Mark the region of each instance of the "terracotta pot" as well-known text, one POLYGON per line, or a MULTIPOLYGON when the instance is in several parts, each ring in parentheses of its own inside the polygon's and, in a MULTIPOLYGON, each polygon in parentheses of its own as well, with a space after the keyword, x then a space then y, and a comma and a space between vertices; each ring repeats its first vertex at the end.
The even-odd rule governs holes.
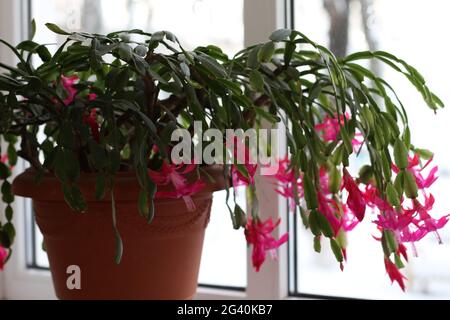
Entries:
MULTIPOLYGON (((205 229, 208 224, 212 200, 212 192, 224 188, 221 167, 210 167, 206 170, 214 179, 215 183, 210 183, 206 189, 192 196, 197 210, 189 213, 181 199, 155 199, 155 217, 150 225, 139 214, 137 206, 139 187, 134 173, 120 173, 115 180, 115 194, 117 213, 117 223, 123 242, 124 250, 121 263, 117 266, 114 261, 114 236, 112 226, 111 204, 107 197, 102 201, 96 201, 94 195, 95 175, 82 174, 79 185, 88 203, 88 211, 84 213, 73 212, 64 202, 59 181, 51 175, 45 176, 38 187, 34 182, 34 171, 28 170, 18 176, 13 183, 13 190, 16 195, 32 198, 37 223, 44 236, 53 281, 57 297, 61 299, 191 299, 196 293, 199 268, 205 229), (81 274, 81 290, 69 289, 67 285, 68 269, 72 265, 80 266, 81 274)), ((203 181, 209 181, 205 176, 203 181)))

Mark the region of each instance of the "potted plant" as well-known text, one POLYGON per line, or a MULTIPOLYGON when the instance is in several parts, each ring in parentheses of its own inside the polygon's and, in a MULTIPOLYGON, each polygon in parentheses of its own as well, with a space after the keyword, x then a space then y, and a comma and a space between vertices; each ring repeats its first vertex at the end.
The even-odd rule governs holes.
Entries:
POLYGON ((6 205, 5 220, 0 227, 0 267, 11 253, 15 232, 12 222, 14 194, 32 198, 37 222, 43 233, 57 296, 64 299, 92 298, 189 299, 195 294, 204 231, 208 221, 213 191, 246 184, 251 209, 247 212, 237 205, 229 209, 234 228, 242 230, 253 251, 253 264, 257 271, 270 251, 274 251, 287 240, 287 234, 276 240, 271 234, 280 221, 259 219, 254 176, 258 170, 269 169, 254 161, 255 146, 235 136, 225 137, 226 129, 261 130, 278 124, 287 126, 288 155, 277 156, 275 171, 265 178, 273 181, 277 192, 289 199, 293 214, 299 213, 305 226, 313 232, 315 250, 320 252, 321 242, 327 240, 342 269, 346 256, 345 236, 364 219, 368 207, 372 208, 389 278, 404 288, 403 276, 400 271, 407 259, 405 243, 414 243, 430 232, 437 233, 447 222, 447 215, 437 220, 428 215, 434 200, 427 190, 435 179, 435 167, 427 177, 423 171, 433 157, 429 151, 417 148, 411 143, 406 111, 388 82, 357 62, 375 58, 404 75, 421 94, 429 107, 435 111, 444 105, 429 89, 419 72, 404 61, 386 52, 359 52, 340 59, 298 31, 283 29, 274 32, 266 43, 250 46, 230 58, 216 46, 199 47, 187 52, 172 33, 164 31, 151 34, 140 30, 119 31, 105 35, 65 31, 53 24, 46 24, 50 30, 67 38, 53 55, 45 46, 28 39, 15 47, 3 41, 18 58, 16 67, 0 63, 5 72, 0 75, 0 135, 8 145, 0 167, 3 201, 6 205), (70 264, 80 266, 83 276, 82 290, 70 290, 67 286, 67 268, 70 264), (357 177, 350 175, 348 168, 352 156, 361 152, 368 154, 371 161, 361 168, 357 177), (30 164, 30 168, 10 182, 11 168, 16 164, 18 155, 30 164), (198 125, 201 130, 214 129, 219 136, 208 140, 197 134, 198 125), (173 136, 181 137, 186 133, 191 140, 181 150, 173 136), (214 161, 198 160, 208 149, 214 161), (420 158, 429 161, 423 167, 420 158))

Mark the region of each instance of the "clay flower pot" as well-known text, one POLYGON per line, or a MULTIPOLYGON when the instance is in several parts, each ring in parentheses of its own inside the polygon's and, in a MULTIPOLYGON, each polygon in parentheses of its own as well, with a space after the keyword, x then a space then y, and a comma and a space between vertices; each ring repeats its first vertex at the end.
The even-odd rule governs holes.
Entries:
MULTIPOLYGON (((124 250, 121 263, 117 265, 114 261, 114 236, 112 225, 111 203, 107 196, 103 201, 97 201, 94 195, 95 175, 82 174, 79 184, 88 204, 88 212, 78 213, 71 210, 64 201, 59 181, 51 175, 45 176, 39 186, 34 183, 34 170, 28 170, 18 176, 12 185, 15 195, 32 198, 37 223, 43 234, 49 260, 52 277, 57 297, 61 299, 191 299, 196 293, 199 268, 205 229, 208 224, 212 201, 212 192, 223 189, 224 183, 221 167, 210 167, 205 170, 214 178, 214 183, 209 183, 207 188, 192 196, 197 209, 190 213, 181 199, 155 199, 155 219, 149 224, 139 215, 137 204, 139 185, 133 173, 119 173, 115 181, 115 194, 117 213, 117 223, 123 242, 124 250), (69 289, 68 280, 71 274, 70 266, 78 266, 80 270, 80 281, 81 289, 69 289)), ((204 177, 204 182, 211 181, 204 177)))

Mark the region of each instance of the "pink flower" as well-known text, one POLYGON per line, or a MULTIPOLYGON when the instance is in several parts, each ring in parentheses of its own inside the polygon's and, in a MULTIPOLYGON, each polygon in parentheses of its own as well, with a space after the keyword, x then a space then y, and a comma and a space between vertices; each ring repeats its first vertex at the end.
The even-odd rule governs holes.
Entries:
POLYGON ((158 191, 155 196, 158 198, 181 198, 185 201, 186 206, 189 211, 195 211, 195 204, 190 195, 197 193, 205 187, 205 183, 200 180, 198 180, 190 185, 184 175, 193 171, 197 166, 193 164, 187 165, 182 171, 183 165, 167 164, 164 160, 162 166, 160 173, 149 169, 149 174, 152 180, 158 185, 167 185, 171 183, 175 189, 174 191, 158 191))
POLYGON ((403 291, 405 291, 405 285, 403 280, 407 278, 402 274, 401 273, 395 264, 390 261, 390 259, 385 257, 384 261, 385 263, 385 268, 392 283, 395 281, 397 282, 403 291))
MULTIPOLYGON (((423 167, 419 168, 420 164, 419 157, 417 153, 412 157, 408 157, 408 165, 407 169, 414 175, 418 188, 421 190, 428 188, 437 180, 436 174, 438 170, 438 166, 434 166, 425 178, 422 174, 422 171, 428 167, 432 163, 433 158, 429 159, 423 167)), ((395 173, 399 173, 399 169, 392 163, 392 168, 395 173)))
POLYGON ((8 254, 7 250, 0 245, 0 270, 3 270, 5 265, 8 254))
POLYGON ((0 157, 0 162, 6 164, 7 164, 7 163, 9 159, 8 160, 8 155, 6 154, 2 155, 0 157))
POLYGON ((285 158, 278 161, 278 170, 276 174, 270 177, 278 181, 276 184, 278 188, 274 190, 279 194, 288 199, 292 212, 295 208, 295 186, 296 184, 297 193, 299 198, 303 196, 302 185, 301 178, 296 179, 294 171, 290 166, 290 161, 287 155, 285 158))
POLYGON ((97 98, 97 94, 93 93, 90 93, 87 95, 88 101, 92 101, 96 99, 97 98))
POLYGON ((239 141, 237 137, 234 137, 232 141, 227 140, 226 144, 228 148, 233 148, 233 152, 234 162, 231 166, 231 170, 233 183, 233 187, 242 186, 254 185, 255 181, 253 180, 257 170, 257 165, 251 158, 250 151, 247 146, 243 143, 239 141), (237 164, 242 165, 240 169, 237 164), (245 171, 243 170, 245 167, 245 171))
POLYGON ((403 258, 406 260, 404 261, 408 261, 407 248, 401 243, 398 244, 397 254, 403 256, 403 258))
MULTIPOLYGON (((322 123, 315 125, 315 131, 322 131, 322 139, 327 142, 336 141, 340 132, 340 125, 344 125, 344 116, 340 114, 340 120, 339 122, 336 114, 334 118, 332 118, 327 115, 323 118, 322 123)), ((356 148, 362 144, 362 141, 356 140, 358 139, 353 139, 352 142, 353 147, 356 148)), ((355 136, 361 136, 361 133, 356 133, 355 136)), ((350 115, 346 114, 345 116, 348 120, 349 116, 350 115)))
POLYGON ((413 218, 410 213, 400 211, 399 213, 392 208, 383 212, 385 213, 383 214, 380 213, 374 223, 382 229, 386 229, 392 231, 396 237, 396 238, 399 243, 406 242, 414 242, 420 240, 424 236, 422 232, 412 231, 410 227, 413 220, 413 218))
POLYGON ((252 257, 252 261, 254 268, 258 271, 265 260, 267 251, 270 251, 272 258, 277 258, 275 250, 288 240, 288 233, 286 233, 277 240, 271 235, 272 231, 280 224, 280 218, 274 226, 272 219, 270 218, 263 222, 255 220, 250 217, 248 220, 245 230, 245 234, 247 242, 253 246, 252 257))
POLYGON ((346 169, 344 167, 343 172, 343 186, 348 192, 347 205, 351 211, 355 214, 359 221, 363 220, 365 214, 366 204, 363 193, 360 190, 346 169))
POLYGON ((258 165, 245 164, 244 167, 245 167, 247 172, 241 172, 236 165, 233 164, 231 167, 231 170, 233 182, 233 187, 242 186, 254 185, 255 181, 254 180, 254 176, 256 172, 257 166, 258 165))
POLYGON ((364 193, 363 193, 367 206, 374 209, 377 208, 381 211, 389 210, 392 208, 389 203, 385 200, 381 199, 380 195, 379 197, 379 192, 377 188, 371 184, 367 184, 369 185, 366 185, 364 193))
MULTIPOLYGON (((339 122, 337 118, 332 118, 327 115, 323 118, 323 122, 316 125, 315 124, 315 129, 318 131, 322 131, 322 139, 325 141, 336 141, 340 131, 340 126, 339 122)), ((343 121, 343 118, 340 119, 343 121)))
POLYGON ((441 218, 437 219, 432 218, 428 212, 432 210, 434 203, 434 199, 433 195, 425 196, 425 205, 420 204, 418 200, 414 199, 413 204, 413 209, 409 210, 405 210, 405 212, 410 212, 411 216, 415 211, 418 215, 418 218, 414 218, 413 222, 418 229, 426 232, 426 234, 430 232, 434 232, 439 243, 443 243, 442 242, 441 238, 437 230, 438 230, 444 227, 448 221, 450 215, 442 216, 441 218))
POLYGON ((67 94, 67 96, 63 101, 66 106, 71 104, 74 100, 77 93, 77 90, 74 85, 80 79, 76 75, 68 77, 62 75, 61 78, 61 84, 65 90, 67 94))
POLYGON ((428 188, 436 181, 438 177, 434 175, 437 173, 438 168, 439 167, 435 166, 430 171, 427 177, 425 178, 424 178, 419 171, 417 175, 416 176, 416 182, 418 186, 419 189, 423 189, 428 188))
POLYGON ((341 223, 342 229, 345 231, 351 231, 358 225, 360 221, 358 219, 348 208, 345 204, 341 204, 343 213, 343 215, 341 223))
POLYGON ((93 136, 96 141, 99 142, 100 138, 100 128, 96 118, 96 110, 92 108, 89 114, 90 115, 84 115, 83 118, 83 122, 89 125, 90 128, 93 136))
POLYGON ((342 223, 341 222, 336 216, 335 213, 337 210, 336 205, 333 209, 332 207, 334 200, 327 199, 323 193, 321 192, 317 192, 318 200, 319 205, 318 210, 320 214, 324 215, 329 222, 333 230, 335 237, 338 233, 342 223))

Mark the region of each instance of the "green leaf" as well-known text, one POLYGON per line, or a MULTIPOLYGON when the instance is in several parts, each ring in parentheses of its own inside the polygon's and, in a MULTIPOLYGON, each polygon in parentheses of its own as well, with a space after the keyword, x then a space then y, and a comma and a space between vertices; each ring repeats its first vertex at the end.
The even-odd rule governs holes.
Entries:
POLYGON ((430 151, 426 149, 417 149, 413 150, 423 159, 425 160, 429 160, 429 159, 433 158, 434 155, 433 152, 430 151))
POLYGON ((9 243, 10 241, 11 245, 14 241, 16 235, 16 231, 12 223, 10 221, 3 226, 2 231, 6 233, 9 239, 9 243))
POLYGON ((76 185, 65 182, 63 182, 62 185, 62 189, 64 196, 64 198, 66 202, 72 210, 83 213, 87 210, 87 204, 80 190, 76 185))
POLYGON ((396 190, 398 195, 402 195, 404 191, 404 171, 403 173, 402 171, 398 173, 394 181, 394 186, 396 190))
POLYGON ((259 67, 258 54, 259 51, 261 47, 261 45, 257 45, 259 46, 256 46, 252 49, 250 51, 248 55, 247 64, 248 67, 252 69, 256 69, 259 67))
POLYGON ((38 46, 39 48, 39 44, 33 41, 29 40, 25 40, 17 45, 16 47, 18 50, 22 50, 26 51, 33 52, 35 51, 38 46))
POLYGON ((185 62, 181 62, 180 64, 180 68, 184 75, 189 78, 191 75, 189 67, 185 62))
POLYGON ((51 23, 47 23, 45 24, 48 29, 57 34, 64 35, 70 35, 73 33, 65 31, 55 24, 51 23))
POLYGON ((50 52, 47 48, 46 46, 40 45, 36 50, 36 51, 43 62, 48 62, 50 61, 52 57, 50 52))
POLYGON ((14 144, 9 144, 7 149, 8 161, 10 165, 11 166, 15 166, 17 163, 18 158, 17 155, 16 150, 14 144))
POLYGON ((318 206, 317 193, 311 179, 307 173, 305 173, 303 177, 304 196, 307 204, 308 209, 316 209, 318 206))
POLYGON ((290 36, 292 32, 292 30, 288 29, 279 29, 275 31, 270 35, 269 39, 273 41, 280 41, 284 40, 290 36))
POLYGON ((318 212, 317 215, 317 220, 319 224, 321 230, 324 236, 330 238, 334 237, 334 232, 330 223, 324 215, 320 212, 318 212))
POLYGON ((345 149, 348 154, 350 154, 353 152, 353 148, 351 140, 345 127, 343 126, 340 131, 340 135, 344 143, 345 149))
POLYGON ((386 240, 388 247, 390 253, 394 253, 397 251, 398 245, 394 235, 391 230, 384 229, 383 232, 383 236, 386 240))
POLYGON ((139 193, 138 202, 138 206, 140 214, 145 218, 148 219, 149 213, 148 193, 147 192, 145 189, 141 189, 139 193))
POLYGON ((5 209, 5 216, 7 220, 7 221, 11 221, 13 217, 13 210, 12 206, 8 204, 5 209))
POLYGON ((320 253, 321 251, 321 240, 320 236, 315 236, 314 239, 314 248, 315 252, 320 253))
POLYGON ((341 185, 341 175, 339 170, 334 166, 332 166, 329 173, 329 180, 328 184, 329 190, 330 192, 335 194, 338 193, 341 185))
POLYGON ((204 67, 208 69, 211 73, 219 77, 223 78, 227 77, 227 73, 224 67, 214 59, 207 55, 202 53, 201 53, 197 55, 197 58, 204 67))
POLYGON ((31 41, 35 36, 36 32, 36 24, 35 19, 32 19, 30 27, 30 37, 31 41))
POLYGON ((392 206, 396 207, 400 206, 400 201, 399 196, 395 188, 392 184, 393 183, 388 183, 386 190, 387 199, 392 206))
POLYGON ((3 202, 7 203, 8 204, 13 202, 14 200, 14 196, 12 192, 11 184, 8 181, 4 180, 1 187, 2 198, 3 202))
POLYGON ((408 165, 408 151, 404 143, 401 139, 397 139, 394 145, 394 158, 396 166, 401 170, 407 169, 408 165))
POLYGON ((247 220, 246 215, 242 208, 237 204, 235 204, 234 211, 233 215, 234 213, 233 225, 234 229, 238 229, 242 227, 245 227, 247 220))
POLYGON ((336 241, 336 240, 331 238, 330 241, 330 245, 333 252, 337 261, 339 262, 343 262, 343 257, 342 250, 339 245, 336 241))
POLYGON ((262 92, 264 89, 264 81, 263 77, 259 71, 255 70, 251 70, 249 78, 252 88, 256 91, 262 92))
POLYGON ((271 59, 275 51, 275 47, 274 42, 271 41, 266 43, 259 49, 258 54, 258 61, 261 62, 269 62, 271 59))
POLYGON ((0 162, 0 179, 4 180, 8 178, 9 177, 11 173, 9 167, 5 164, 2 162, 0 162))
POLYGON ((307 217, 306 210, 301 206, 299 206, 300 216, 303 224, 305 228, 309 228, 308 215, 307 217))
POLYGON ((322 234, 320 226, 319 217, 318 219, 319 214, 316 210, 312 210, 309 215, 308 220, 308 224, 310 228, 312 233, 316 236, 320 236, 322 234))
POLYGON ((417 198, 418 194, 418 187, 416 183, 415 177, 413 175, 410 171, 406 170, 405 172, 404 170, 404 188, 405 194, 408 198, 413 199, 417 198))
POLYGON ((118 53, 121 59, 125 61, 129 61, 131 60, 133 56, 133 52, 130 46, 127 44, 123 42, 122 41, 119 45, 118 49, 118 53))

